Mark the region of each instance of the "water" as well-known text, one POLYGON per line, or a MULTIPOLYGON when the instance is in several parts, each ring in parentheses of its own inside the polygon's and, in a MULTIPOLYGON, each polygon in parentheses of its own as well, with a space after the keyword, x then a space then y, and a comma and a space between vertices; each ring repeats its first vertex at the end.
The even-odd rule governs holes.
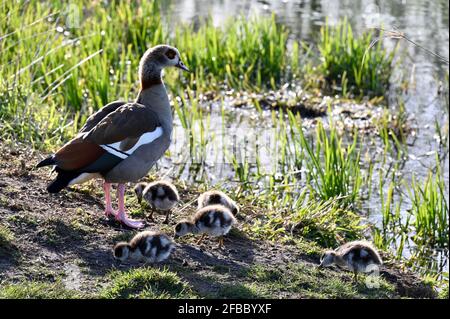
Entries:
MULTIPOLYGON (((447 59, 449 58, 449 1, 421 1, 417 0, 385 1, 362 0, 358 1, 311 1, 291 0, 275 1, 229 0, 214 1, 206 0, 173 0, 162 2, 162 13, 169 14, 174 18, 186 22, 198 23, 202 17, 211 16, 215 25, 220 26, 228 19, 238 14, 246 16, 276 14, 277 21, 287 26, 291 31, 291 38, 314 43, 321 26, 328 20, 331 25, 335 24, 341 19, 347 16, 355 33, 361 33, 369 28, 382 26, 386 29, 397 29, 403 32, 412 40, 447 59)), ((413 172, 420 181, 426 177, 429 168, 435 167, 435 156, 433 152, 439 148, 435 127, 436 122, 443 128, 444 133, 448 138, 448 106, 439 93, 448 71, 448 65, 441 60, 410 44, 401 40, 402 64, 396 69, 392 82, 392 87, 398 87, 405 78, 409 88, 402 96, 413 127, 416 132, 416 138, 408 147, 408 156, 404 161, 401 173, 406 180, 410 179, 413 172)), ((254 135, 261 136, 270 131, 270 124, 258 122, 256 126, 250 110, 238 111, 231 110, 232 115, 225 122, 227 132, 233 131, 238 136, 251 129, 254 135)), ((212 183, 225 180, 230 181, 233 177, 230 166, 224 165, 217 169, 214 164, 218 159, 211 160, 212 154, 222 149, 218 148, 209 151, 205 161, 205 169, 200 174, 212 183)), ((373 199, 365 203, 363 208, 371 222, 379 225, 381 220, 379 198, 375 195, 373 199)), ((449 166, 448 149, 441 154, 444 158, 441 165, 446 183, 447 199, 448 195, 449 166)), ((431 258, 440 264, 440 268, 448 272, 448 252, 438 252, 431 258)), ((215 128, 224 125, 220 111, 210 112, 209 126, 215 128)), ((186 143, 179 122, 175 130, 178 149, 186 143)), ((182 177, 187 179, 192 178, 192 165, 188 164, 184 169, 182 177)), ((392 48, 398 40, 387 39, 382 42, 388 48, 392 48)), ((270 154, 261 154, 267 165, 273 164, 270 154)), ((410 203, 404 202, 403 211, 409 207, 410 203)), ((406 258, 411 254, 408 248, 404 253, 406 258)), ((390 98, 391 102, 397 98, 392 94, 390 98)))

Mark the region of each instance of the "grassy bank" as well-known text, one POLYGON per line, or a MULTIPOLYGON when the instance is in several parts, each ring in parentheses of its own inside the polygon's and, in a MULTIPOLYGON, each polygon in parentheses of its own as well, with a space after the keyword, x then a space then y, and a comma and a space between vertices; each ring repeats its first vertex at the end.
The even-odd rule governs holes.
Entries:
MULTIPOLYGON (((317 269, 321 252, 324 247, 333 247, 341 234, 346 234, 342 227, 350 224, 345 215, 352 219, 356 217, 338 209, 334 201, 298 210, 297 214, 290 216, 286 220, 297 226, 293 232, 285 231, 272 238, 257 225, 269 228, 273 226, 272 222, 260 222, 278 213, 276 209, 267 207, 265 199, 240 199, 241 210, 238 216, 238 226, 225 238, 225 249, 218 249, 216 239, 206 239, 202 245, 195 245, 197 238, 189 236, 177 241, 177 246, 172 256, 165 263, 150 266, 137 263, 122 263, 114 260, 111 249, 115 242, 131 238, 135 232, 123 230, 118 224, 102 215, 102 195, 95 183, 84 185, 55 196, 46 195, 42 189, 46 182, 46 173, 29 170, 31 164, 27 163, 21 174, 15 169, 27 152, 12 156, 5 151, 10 147, 0 144, 3 155, 0 170, 2 176, 0 192, 0 222, 2 233, 2 247, 15 247, 16 254, 0 250, 0 298, 376 298, 435 297, 433 289, 409 271, 405 272, 388 262, 381 270, 380 277, 362 276, 359 283, 353 283, 352 273, 334 268, 322 270, 317 269), (320 224, 315 221, 321 218, 329 218, 320 224), (377 286, 366 286, 366 279, 377 286), (339 223, 335 229, 332 223, 339 223), (27 201, 22 200, 26 193, 27 201)), ((149 228, 172 233, 176 220, 187 217, 195 211, 196 203, 192 202, 202 190, 177 182, 182 202, 176 209, 169 225, 150 223, 149 228)), ((134 217, 145 218, 150 212, 140 207, 131 189, 127 193, 127 200, 134 217)), ((387 262, 387 255, 382 254, 387 262)))
MULTIPOLYGON (((56 1, 24 1, 21 5, 1 4, 0 43, 0 135, 6 155, 2 160, 4 174, 0 213, 9 216, 0 226, 0 250, 8 259, 0 281, 3 285, 0 297, 23 296, 128 298, 197 297, 316 297, 391 298, 412 296, 429 297, 431 292, 408 294, 397 286, 390 276, 403 261, 402 254, 406 241, 413 234, 414 256, 407 262, 410 267, 422 256, 430 257, 430 249, 448 249, 448 196, 440 169, 430 171, 428 178, 406 176, 402 170, 408 151, 408 138, 415 133, 401 99, 389 108, 380 102, 388 89, 395 52, 386 52, 380 42, 367 51, 375 35, 367 32, 357 36, 345 20, 335 27, 324 25, 316 43, 304 43, 290 38, 289 29, 276 22, 276 17, 238 17, 217 28, 208 18, 197 25, 173 23, 170 18, 161 16, 156 2, 93 2, 77 0, 68 7, 56 1), (193 241, 187 241, 168 268, 135 268, 120 265, 111 260, 110 247, 123 233, 95 215, 102 198, 92 183, 61 195, 70 207, 63 207, 53 198, 57 213, 48 213, 43 173, 30 172, 33 163, 71 138, 90 114, 112 100, 134 98, 139 88, 137 69, 139 58, 148 47, 163 42, 176 45, 192 73, 186 75, 167 69, 164 79, 172 97, 177 133, 173 141, 182 145, 181 150, 172 147, 165 158, 179 163, 162 172, 179 181, 188 202, 211 184, 211 149, 225 169, 219 177, 224 189, 244 206, 244 219, 230 240, 238 243, 234 249, 246 248, 257 257, 240 268, 234 264, 240 259, 232 253, 201 254, 190 247, 193 241), (353 285, 348 274, 331 270, 319 274, 314 268, 321 250, 352 240, 371 236, 392 265, 376 291, 353 285), (81 261, 73 267, 87 273, 84 283, 67 283, 71 271, 46 264, 43 270, 20 240, 32 233, 34 249, 41 249, 50 260, 69 241, 71 248, 59 262, 73 259, 81 261), (245 149, 251 157, 216 147, 240 136, 246 137, 263 136, 273 142, 266 148, 245 149), (30 185, 38 211, 25 203, 14 183, 30 185), (368 205, 382 212, 382 230, 368 223, 365 216, 368 205), (282 268, 270 267, 271 259, 261 252, 269 247, 280 250, 295 261, 275 256, 282 268), (12 279, 16 273, 12 265, 33 278, 32 283, 12 279), (233 125, 243 118, 250 119, 243 131, 233 125), (96 269, 89 259, 102 258, 101 269, 96 269), (85 292, 90 279, 95 283, 95 293, 85 292), (193 268, 180 266, 184 258, 193 263, 193 268), (204 280, 218 283, 208 288, 201 284, 204 280), (242 117, 237 109, 249 107, 242 117), (67 238, 67 234, 81 242, 76 244, 67 238), (39 155, 23 155, 23 149, 39 155), (101 241, 99 249, 89 241, 101 241), (67 218, 66 209, 74 215, 67 218), (17 154, 18 160, 8 163, 17 154)), ((134 217, 145 217, 145 211, 128 195, 134 217)), ((434 270, 424 274, 448 283, 448 277, 434 270)), ((423 284, 415 277, 405 276, 404 285, 423 284)), ((192 213, 194 208, 190 205, 181 215, 192 213)), ((403 283, 402 274, 396 272, 394 278, 403 283)), ((448 154, 448 147, 443 143, 441 153, 448 154)), ((445 136, 446 132, 437 127, 436 134, 445 136)))

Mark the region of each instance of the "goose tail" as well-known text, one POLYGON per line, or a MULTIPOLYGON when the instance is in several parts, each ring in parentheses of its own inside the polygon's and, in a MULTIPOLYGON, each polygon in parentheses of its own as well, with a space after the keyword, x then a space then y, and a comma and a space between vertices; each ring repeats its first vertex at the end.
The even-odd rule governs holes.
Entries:
POLYGON ((47 190, 50 193, 57 193, 61 191, 61 190, 69 185, 69 183, 80 175, 80 173, 76 172, 57 170, 58 174, 55 180, 54 180, 48 185, 47 190))

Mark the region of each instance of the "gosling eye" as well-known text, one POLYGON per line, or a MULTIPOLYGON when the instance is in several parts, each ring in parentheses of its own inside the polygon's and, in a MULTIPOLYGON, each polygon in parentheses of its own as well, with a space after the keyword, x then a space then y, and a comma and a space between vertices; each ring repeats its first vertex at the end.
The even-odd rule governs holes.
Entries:
POLYGON ((176 232, 179 232, 181 229, 181 224, 178 224, 175 228, 176 232))
POLYGON ((114 254, 116 258, 119 258, 123 256, 123 249, 121 248, 117 248, 116 250, 115 248, 114 254))

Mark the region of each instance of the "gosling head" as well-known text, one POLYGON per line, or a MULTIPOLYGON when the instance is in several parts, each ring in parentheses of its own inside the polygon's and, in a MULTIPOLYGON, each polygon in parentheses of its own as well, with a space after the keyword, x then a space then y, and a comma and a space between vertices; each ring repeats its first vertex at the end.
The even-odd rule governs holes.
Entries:
POLYGON ((180 237, 184 236, 189 233, 193 232, 195 226, 194 225, 191 221, 185 220, 178 222, 175 227, 175 233, 174 238, 176 239, 180 237))
POLYGON ((130 254, 130 250, 131 246, 126 242, 118 242, 114 247, 114 257, 119 260, 124 261, 128 259, 130 254))
POLYGON ((321 256, 319 268, 321 268, 326 267, 335 263, 336 253, 335 251, 331 250, 327 251, 326 250, 322 256, 321 256))
POLYGON ((146 183, 139 183, 135 186, 134 190, 138 200, 139 205, 140 204, 142 200, 144 190, 146 187, 147 186, 146 183))

